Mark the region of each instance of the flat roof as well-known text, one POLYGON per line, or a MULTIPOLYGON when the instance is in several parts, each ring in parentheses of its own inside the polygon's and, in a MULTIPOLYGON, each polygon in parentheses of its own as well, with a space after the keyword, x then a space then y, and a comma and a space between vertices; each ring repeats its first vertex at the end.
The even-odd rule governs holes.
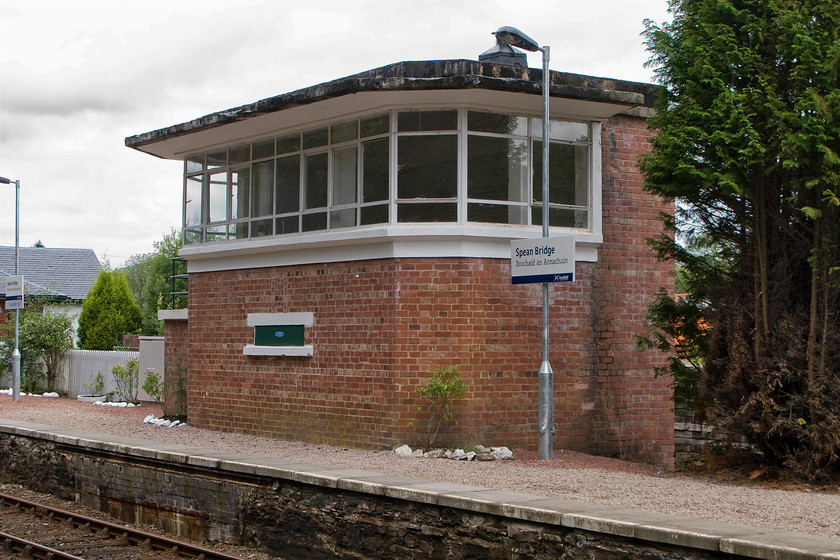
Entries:
MULTIPOLYGON (((393 105, 421 107, 425 104, 444 103, 461 103, 501 110, 515 108, 534 112, 541 111, 542 85, 542 70, 468 60, 433 60, 400 62, 207 115, 194 120, 125 138, 125 146, 166 159, 181 159, 189 154, 228 144, 255 140, 277 131, 393 105)), ((606 118, 636 107, 653 108, 658 85, 550 71, 550 115, 593 119, 606 118)))

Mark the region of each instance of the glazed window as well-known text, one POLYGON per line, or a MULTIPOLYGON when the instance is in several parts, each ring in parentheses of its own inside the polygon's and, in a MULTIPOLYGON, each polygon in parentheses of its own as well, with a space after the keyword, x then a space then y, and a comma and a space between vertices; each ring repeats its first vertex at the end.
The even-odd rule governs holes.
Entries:
MULTIPOLYGON (((461 109, 399 110, 264 139, 222 150, 187 156, 185 163, 183 226, 185 243, 203 243, 401 223, 482 223, 527 226, 542 225, 542 122, 540 118, 461 109)), ((600 156, 593 150, 592 123, 554 121, 550 122, 549 217, 552 227, 592 229, 593 158, 600 156)))

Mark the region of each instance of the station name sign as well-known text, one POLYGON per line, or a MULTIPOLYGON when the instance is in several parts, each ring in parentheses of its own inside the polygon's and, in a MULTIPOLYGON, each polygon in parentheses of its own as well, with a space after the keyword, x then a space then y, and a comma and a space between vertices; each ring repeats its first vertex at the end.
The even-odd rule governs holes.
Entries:
POLYGON ((516 240, 511 242, 511 272, 512 284, 555 282, 569 282, 574 280, 575 256, 575 240, 574 236, 557 237, 516 240))
POLYGON ((24 280, 22 275, 20 276, 13 276, 6 278, 5 301, 5 307, 7 310, 20 309, 24 309, 24 280))

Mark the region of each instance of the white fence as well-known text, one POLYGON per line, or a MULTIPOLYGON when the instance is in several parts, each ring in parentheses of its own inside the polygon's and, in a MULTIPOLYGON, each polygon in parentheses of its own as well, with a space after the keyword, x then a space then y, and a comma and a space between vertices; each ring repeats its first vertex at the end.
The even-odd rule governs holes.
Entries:
POLYGON ((98 373, 101 372, 104 383, 104 393, 114 392, 116 388, 111 370, 114 365, 127 363, 130 359, 139 359, 140 353, 136 351, 104 351, 82 350, 69 350, 62 361, 57 382, 57 392, 66 393, 69 397, 74 398, 82 394, 90 394, 90 389, 86 387, 85 383, 92 385, 98 373))

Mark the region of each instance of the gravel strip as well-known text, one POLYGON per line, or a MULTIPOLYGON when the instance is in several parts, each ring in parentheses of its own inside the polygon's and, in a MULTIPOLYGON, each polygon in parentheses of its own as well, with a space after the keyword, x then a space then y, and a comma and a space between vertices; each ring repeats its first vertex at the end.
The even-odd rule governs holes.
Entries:
POLYGON ((459 483, 641 510, 832 537, 840 537, 840 491, 782 490, 752 485, 723 484, 700 479, 696 476, 664 472, 654 467, 556 449, 552 461, 538 461, 533 453, 514 452, 514 461, 472 462, 401 457, 390 451, 365 451, 285 441, 198 429, 188 425, 168 428, 142 423, 148 414, 161 416, 158 406, 126 408, 94 405, 63 398, 24 397, 13 403, 10 396, 0 394, 0 418, 4 418, 86 430, 96 432, 279 458, 287 458, 329 466, 361 469, 438 481, 459 483))

